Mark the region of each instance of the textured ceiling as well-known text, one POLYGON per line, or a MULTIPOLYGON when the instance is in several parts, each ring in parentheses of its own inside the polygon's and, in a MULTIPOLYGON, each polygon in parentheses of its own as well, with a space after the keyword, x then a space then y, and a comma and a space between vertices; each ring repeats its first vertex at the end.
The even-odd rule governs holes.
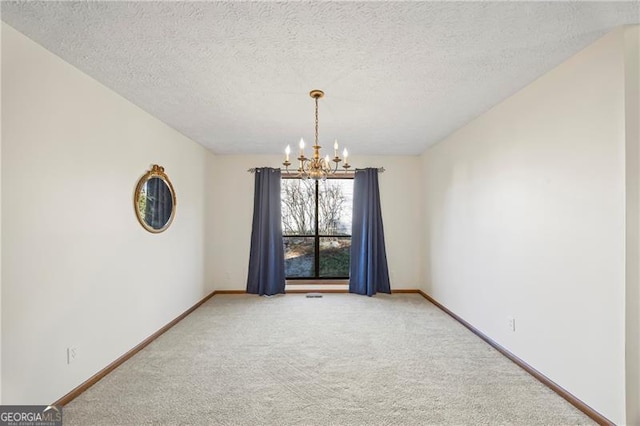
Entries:
POLYGON ((220 154, 279 153, 287 143, 295 145, 300 137, 313 138, 313 101, 307 94, 312 89, 323 89, 327 96, 320 101, 320 144, 328 147, 336 137, 353 154, 418 154, 619 25, 640 23, 640 2, 596 2, 283 2, 2 2, 2 20, 195 141, 220 154))

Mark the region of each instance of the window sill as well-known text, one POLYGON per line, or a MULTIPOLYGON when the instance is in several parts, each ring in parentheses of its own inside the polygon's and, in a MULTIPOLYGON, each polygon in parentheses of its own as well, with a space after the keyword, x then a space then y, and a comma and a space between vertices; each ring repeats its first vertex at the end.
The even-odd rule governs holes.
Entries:
POLYGON ((302 280, 286 280, 286 285, 293 285, 291 286, 300 285, 306 285, 304 286, 313 285, 349 285, 349 279, 334 279, 330 280, 324 279, 304 279, 302 280))

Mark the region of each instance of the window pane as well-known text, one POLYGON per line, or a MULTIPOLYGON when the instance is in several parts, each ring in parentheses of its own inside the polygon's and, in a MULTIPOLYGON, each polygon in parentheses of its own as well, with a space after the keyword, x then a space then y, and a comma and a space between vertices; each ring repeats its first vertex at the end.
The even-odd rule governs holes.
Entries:
POLYGON ((283 235, 313 235, 315 232, 315 181, 311 180, 293 179, 281 179, 281 186, 282 216, 282 223, 283 235))
POLYGON ((315 275, 314 268, 314 259, 315 255, 314 242, 314 238, 302 237, 284 237, 285 263, 285 276, 288 278, 299 277, 312 277, 315 275))
POLYGON ((327 238, 320 238, 320 277, 349 277, 349 265, 351 241, 350 237, 331 237, 327 238))
POLYGON ((328 179, 319 183, 319 196, 318 203, 319 221, 318 226, 320 235, 351 235, 351 223, 353 196, 353 179, 328 179))

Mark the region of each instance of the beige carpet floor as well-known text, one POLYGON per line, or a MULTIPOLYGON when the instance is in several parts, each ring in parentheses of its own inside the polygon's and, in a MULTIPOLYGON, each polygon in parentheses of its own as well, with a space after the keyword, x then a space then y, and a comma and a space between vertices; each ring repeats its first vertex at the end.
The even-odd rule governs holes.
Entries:
POLYGON ((326 294, 321 299, 310 299, 301 294, 289 294, 269 298, 245 295, 217 295, 64 408, 65 425, 355 425, 578 425, 593 424, 590 419, 417 294, 380 295, 372 298, 347 294, 326 294))

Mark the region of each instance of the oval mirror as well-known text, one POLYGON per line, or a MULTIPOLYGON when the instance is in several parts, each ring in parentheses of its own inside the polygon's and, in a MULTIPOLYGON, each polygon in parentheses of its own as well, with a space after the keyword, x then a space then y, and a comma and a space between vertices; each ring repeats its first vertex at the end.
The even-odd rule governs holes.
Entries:
POLYGON ((134 207, 139 223, 148 231, 154 233, 160 233, 167 229, 170 225, 175 215, 176 205, 176 198, 174 189, 168 177, 164 172, 164 168, 157 165, 153 165, 151 170, 146 173, 138 182, 134 196, 134 207))

